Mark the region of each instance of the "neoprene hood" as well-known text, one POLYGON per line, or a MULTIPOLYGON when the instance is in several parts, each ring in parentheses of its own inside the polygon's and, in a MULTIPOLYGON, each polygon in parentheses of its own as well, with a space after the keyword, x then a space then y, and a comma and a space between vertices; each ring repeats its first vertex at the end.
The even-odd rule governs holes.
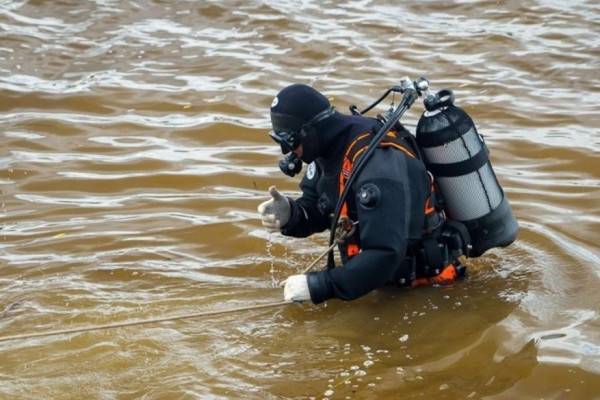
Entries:
POLYGON ((300 84, 293 84, 286 87, 280 91, 273 101, 270 110, 272 127, 274 132, 292 132, 298 135, 298 139, 303 147, 303 153, 301 158, 304 162, 309 163, 315 160, 320 154, 319 144, 321 140, 314 126, 322 121, 329 118, 334 112, 327 98, 322 94, 308 85, 300 84))

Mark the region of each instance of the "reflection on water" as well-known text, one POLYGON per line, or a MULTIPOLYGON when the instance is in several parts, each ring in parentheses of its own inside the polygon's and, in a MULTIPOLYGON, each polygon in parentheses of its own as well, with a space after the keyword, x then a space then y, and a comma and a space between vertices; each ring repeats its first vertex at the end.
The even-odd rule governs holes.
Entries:
MULTIPOLYGON (((0 135, 4 151, 0 156, 0 336, 239 306, 282 299, 278 281, 302 269, 326 247, 324 235, 299 241, 265 233, 254 212, 271 183, 296 196, 298 183, 277 172, 278 149, 267 139, 268 107, 275 92, 296 80, 317 86, 343 111, 350 104, 365 105, 404 76, 428 76, 434 88, 454 88, 458 100, 476 120, 491 149, 492 160, 522 227, 518 243, 470 262, 470 278, 454 287, 414 290, 382 289, 352 303, 333 301, 318 307, 303 305, 132 328, 0 343, 0 398, 383 398, 559 398, 588 399, 600 393, 599 297, 600 143, 598 135, 600 8, 591 1, 464 2, 406 2, 399 6, 381 1, 219 2, 99 1, 88 2, 9 1, 0 4, 0 135)), ((415 104, 406 121, 415 123, 422 108, 415 104)))

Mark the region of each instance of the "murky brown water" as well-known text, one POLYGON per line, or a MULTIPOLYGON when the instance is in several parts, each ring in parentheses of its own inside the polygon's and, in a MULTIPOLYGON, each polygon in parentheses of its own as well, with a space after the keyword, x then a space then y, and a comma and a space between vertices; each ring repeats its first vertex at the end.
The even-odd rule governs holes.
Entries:
MULTIPOLYGON (((93 1, 0 1, 0 191, 0 336, 279 301, 283 293, 273 283, 302 268, 325 248, 326 235, 296 241, 263 232, 254 212, 270 183, 297 195, 297 183, 277 171, 278 150, 267 137, 269 103, 280 88, 295 81, 313 84, 345 111, 351 102, 364 106, 403 76, 428 76, 434 88, 452 88, 486 135, 494 164, 522 227, 518 243, 471 262, 471 278, 453 287, 405 291, 382 289, 350 304, 332 300, 323 306, 293 306, 149 326, 0 343, 0 399, 233 399, 238 398, 425 399, 600 399, 600 107, 600 6, 594 1, 412 1, 399 5, 383 1, 262 1, 190 2, 97 0, 93 1)), ((415 122, 423 107, 415 105, 407 120, 415 122)))

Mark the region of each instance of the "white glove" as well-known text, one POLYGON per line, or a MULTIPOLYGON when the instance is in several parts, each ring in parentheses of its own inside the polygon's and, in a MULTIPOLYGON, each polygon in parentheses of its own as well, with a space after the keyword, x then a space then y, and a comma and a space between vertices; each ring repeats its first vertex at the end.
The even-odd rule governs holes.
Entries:
POLYGON ((285 283, 284 292, 284 300, 289 301, 301 302, 302 301, 311 300, 310 292, 309 292, 307 276, 303 274, 299 275, 293 275, 286 279, 285 283))
POLYGON ((258 205, 258 211, 261 217, 262 225, 265 226, 268 231, 273 232, 280 231, 282 226, 283 226, 289 221, 291 212, 291 207, 289 203, 289 200, 278 192, 275 186, 271 186, 268 191, 273 198, 258 205))

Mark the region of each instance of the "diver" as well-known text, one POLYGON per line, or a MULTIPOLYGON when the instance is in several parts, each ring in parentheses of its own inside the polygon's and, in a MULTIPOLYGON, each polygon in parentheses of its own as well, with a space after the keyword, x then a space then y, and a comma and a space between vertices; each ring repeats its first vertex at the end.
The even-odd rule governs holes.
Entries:
MULTIPOLYGON (((292 275, 285 281, 284 299, 295 301, 311 301, 316 304, 332 298, 352 300, 389 283, 414 286, 426 283, 452 283, 464 269, 456 259, 434 256, 442 262, 426 269, 427 257, 423 256, 423 236, 441 228, 443 213, 432 204, 432 180, 409 138, 410 134, 398 123, 395 130, 387 135, 350 189, 350 194, 342 209, 344 217, 355 223, 354 233, 340 248, 343 266, 306 274, 292 275)), ((271 138, 279 144, 284 155, 282 170, 292 176, 299 171, 303 162, 309 165, 300 185, 303 194, 297 199, 286 198, 273 187, 269 188, 271 199, 259 205, 258 210, 264 226, 271 231, 280 231, 284 236, 305 237, 330 228, 332 215, 345 181, 352 172, 352 164, 368 146, 374 132, 383 125, 379 119, 357 115, 345 115, 335 110, 324 95, 307 85, 293 84, 280 91, 273 101, 270 109, 272 126, 271 138)), ((433 239, 433 247, 438 248, 438 243, 433 239)))

